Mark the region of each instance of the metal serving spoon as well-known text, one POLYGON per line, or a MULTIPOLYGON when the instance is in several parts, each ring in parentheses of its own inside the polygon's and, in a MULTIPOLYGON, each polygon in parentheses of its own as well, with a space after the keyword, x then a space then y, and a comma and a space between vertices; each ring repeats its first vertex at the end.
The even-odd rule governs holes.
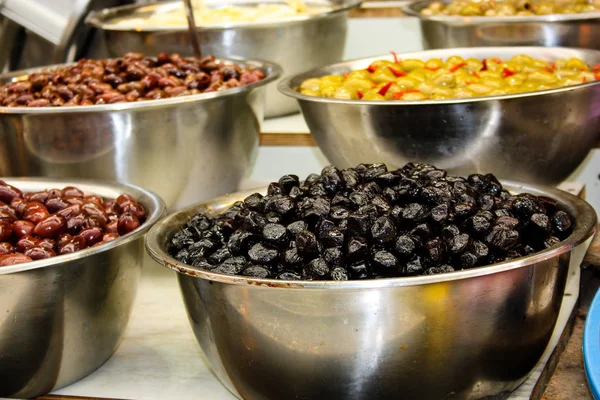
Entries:
POLYGON ((190 39, 194 54, 197 58, 201 57, 199 34, 196 28, 192 4, 191 5, 191 0, 183 0, 184 2, 187 19, 188 23, 188 27, 190 35, 190 39))

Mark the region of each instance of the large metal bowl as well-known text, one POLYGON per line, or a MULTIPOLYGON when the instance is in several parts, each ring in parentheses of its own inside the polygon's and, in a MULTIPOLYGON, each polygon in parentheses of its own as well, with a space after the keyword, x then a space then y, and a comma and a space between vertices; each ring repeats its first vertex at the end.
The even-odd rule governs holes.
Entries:
POLYGON ((176 213, 159 222, 146 237, 146 245, 150 255, 161 264, 176 271, 192 328, 213 370, 228 389, 241 399, 438 399, 450 397, 458 399, 478 399, 496 395, 503 397, 523 382, 545 350, 557 319, 570 264, 582 261, 573 253, 587 247, 596 228, 596 215, 592 207, 584 201, 565 192, 504 181, 505 188, 514 192, 527 192, 553 198, 575 218, 573 234, 560 244, 530 256, 492 266, 434 276, 339 282, 329 281, 284 281, 217 274, 183 264, 168 255, 167 244, 177 229, 197 212, 219 213, 234 202, 245 198, 250 192, 221 197, 176 213))
MULTIPOLYGON (((265 79, 256 83, 224 91, 164 99, 105 105, 35 108, 12 108, 0 107, 0 176, 44 176, 67 179, 74 178, 98 179, 131 183, 156 192, 163 198, 170 209, 178 208, 234 190, 250 168, 257 150, 264 103, 265 85, 278 78, 281 68, 269 62, 226 60, 261 69, 265 72, 265 79)), ((0 76, 0 83, 33 71, 29 70, 0 76)))
MULTIPOLYGON (((199 28, 201 45, 203 53, 226 57, 241 57, 274 61, 281 65, 286 75, 292 75, 320 66, 341 61, 343 56, 346 40, 347 23, 349 10, 359 6, 362 0, 310 0, 307 4, 328 5, 335 7, 329 12, 308 16, 300 16, 280 21, 241 24, 199 28)), ((140 52, 144 54, 156 54, 160 52, 188 54, 192 53, 187 26, 142 27, 134 29, 124 28, 109 24, 116 18, 133 14, 144 15, 163 12, 181 6, 181 1, 171 1, 158 4, 117 7, 91 13, 86 20, 91 25, 103 30, 109 53, 116 58, 130 51, 140 52)), ((267 90, 265 117, 281 116, 299 111, 295 102, 278 93, 276 86, 267 90)), ((206 6, 243 5, 252 5, 274 2, 252 0, 248 1, 230 0, 226 2, 206 2, 206 6)))
POLYGON ((163 201, 156 195, 143 189, 129 185, 73 180, 55 180, 36 178, 1 178, 24 191, 34 191, 75 185, 87 193, 114 198, 125 192, 133 196, 148 210, 148 219, 138 230, 105 245, 43 260, 7 267, 0 267, 0 397, 30 398, 39 396, 70 384, 90 374, 108 360, 121 340, 131 312, 141 274, 144 236, 153 224, 163 215, 165 208, 163 201))
MULTIPOLYGON (((600 12, 595 12, 576 14, 537 16, 515 16, 511 17, 459 16, 434 15, 430 16, 423 15, 419 12, 435 0, 419 0, 403 6, 403 10, 406 14, 418 17, 420 21, 424 48, 428 49, 466 47, 493 46, 554 46, 578 48, 600 49, 600 12)), ((449 4, 450 0, 443 0, 449 4)))
MULTIPOLYGON (((426 162, 458 174, 478 172, 491 172, 502 178, 551 185, 558 184, 577 168, 597 141, 600 131, 600 81, 569 87, 512 95, 463 99, 416 101, 383 101, 339 100, 300 94, 296 89, 304 79, 331 74, 340 74, 367 67, 375 59, 392 59, 391 54, 336 64, 300 74, 282 81, 279 86, 281 92, 297 99, 312 134, 328 159, 338 167, 350 167, 362 162, 383 162, 392 167, 399 167, 410 161, 426 162)), ((549 59, 579 57, 591 65, 600 64, 600 51, 578 49, 527 47, 485 47, 437 50, 400 54, 402 58, 446 58, 452 55, 481 58, 501 57, 506 58, 525 53, 537 58, 549 59)))

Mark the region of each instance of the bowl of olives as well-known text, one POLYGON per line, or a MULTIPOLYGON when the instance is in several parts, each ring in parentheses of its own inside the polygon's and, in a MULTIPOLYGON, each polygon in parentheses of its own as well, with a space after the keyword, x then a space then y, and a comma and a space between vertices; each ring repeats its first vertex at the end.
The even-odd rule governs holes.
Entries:
POLYGON ((596 108, 600 97, 600 52, 595 50, 531 47, 485 47, 437 50, 372 57, 326 66, 284 80, 279 86, 281 92, 298 100, 308 126, 317 144, 334 165, 344 168, 375 159, 396 168, 410 161, 430 163, 456 174, 483 173, 492 172, 500 178, 555 186, 564 180, 577 168, 597 142, 600 131, 600 114, 596 108))
POLYGON ((574 0, 556 1, 534 0, 481 1, 469 0, 417 0, 402 6, 405 14, 419 18, 424 49, 491 46, 557 46, 577 48, 600 49, 600 2, 596 0, 574 0))
POLYGON ((55 180, 43 178, 1 178, 0 183, 0 302, 2 309, 0 318, 0 398, 35 398, 73 383, 92 373, 109 359, 122 339, 132 310, 142 272, 143 238, 150 228, 164 214, 165 204, 157 195, 133 185, 81 180, 55 180))
POLYGON ((332 165, 302 181, 296 175, 286 175, 259 192, 234 193, 176 212, 158 223, 145 239, 149 255, 166 267, 176 271, 193 331, 211 366, 224 385, 240 398, 438 398, 454 392, 459 398, 490 397, 505 394, 516 388, 536 365, 548 343, 558 315, 569 270, 576 267, 596 228, 596 215, 590 204, 565 192, 527 184, 497 180, 492 174, 455 176, 428 164, 410 163, 395 171, 382 164, 364 164, 340 170, 332 165))
POLYGON ((248 170, 257 151, 259 128, 263 118, 265 86, 277 78, 281 70, 277 64, 247 60, 226 60, 207 54, 202 57, 184 57, 176 53, 161 53, 153 57, 131 52, 117 58, 103 59, 83 59, 73 64, 64 64, 14 72, 0 76, 0 176, 49 176, 67 179, 74 178, 94 179, 132 183, 156 192, 163 198, 169 209, 176 209, 198 202, 197 193, 201 190, 207 199, 235 189, 248 170))

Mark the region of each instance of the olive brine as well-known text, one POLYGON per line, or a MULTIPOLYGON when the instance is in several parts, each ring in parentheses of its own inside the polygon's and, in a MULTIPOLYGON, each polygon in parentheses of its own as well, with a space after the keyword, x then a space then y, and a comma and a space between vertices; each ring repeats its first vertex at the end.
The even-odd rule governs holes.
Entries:
POLYGON ((426 164, 409 163, 400 169, 390 172, 384 164, 363 164, 343 170, 328 165, 320 174, 311 174, 302 183, 296 175, 287 175, 269 185, 267 195, 253 194, 216 216, 196 214, 171 238, 169 253, 183 263, 214 272, 260 278, 273 278, 285 280, 351 280, 436 274, 488 265, 528 255, 557 244, 571 233, 572 220, 552 199, 526 194, 510 194, 493 175, 472 174, 466 178, 448 175, 445 171, 426 164))

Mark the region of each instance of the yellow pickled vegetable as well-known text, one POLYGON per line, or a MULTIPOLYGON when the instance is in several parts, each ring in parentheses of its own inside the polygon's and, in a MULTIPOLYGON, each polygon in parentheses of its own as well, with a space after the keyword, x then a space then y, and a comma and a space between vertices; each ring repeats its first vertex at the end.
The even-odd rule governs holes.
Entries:
POLYGON ((562 0, 558 1, 538 0, 454 0, 447 4, 437 1, 432 3, 427 7, 421 10, 422 15, 474 16, 489 16, 493 17, 512 16, 523 16, 584 13, 600 11, 600 2, 597 0, 562 0))
POLYGON ((480 60, 473 58, 465 59, 459 56, 452 56, 444 60, 437 58, 427 60, 407 59, 401 60, 395 53, 393 61, 383 59, 372 62, 367 68, 340 75, 329 75, 318 78, 310 78, 301 83, 297 91, 307 95, 352 100, 409 100, 413 101, 431 99, 436 100, 513 94, 575 85, 600 80, 600 65, 591 68, 578 58, 562 59, 551 61, 536 59, 525 54, 516 55, 508 60, 493 58, 480 60))

